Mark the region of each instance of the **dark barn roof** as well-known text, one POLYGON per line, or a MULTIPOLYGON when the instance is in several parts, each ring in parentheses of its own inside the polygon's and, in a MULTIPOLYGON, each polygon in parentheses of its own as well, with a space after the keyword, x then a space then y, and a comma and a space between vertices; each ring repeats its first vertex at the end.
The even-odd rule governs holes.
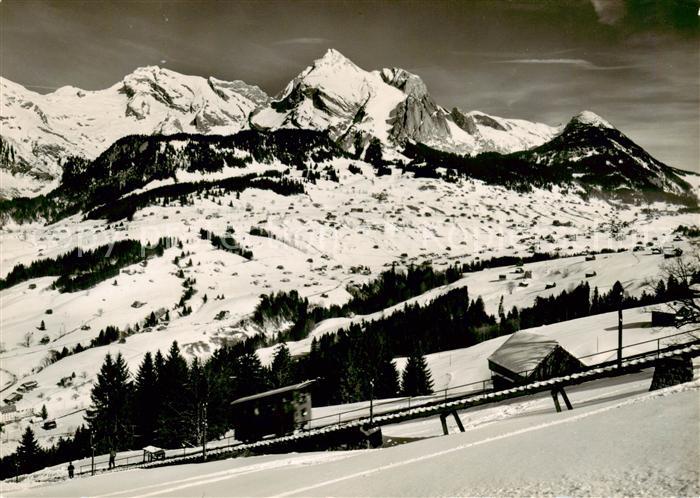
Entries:
POLYGON ((254 400, 273 396, 287 392, 300 390, 304 389, 316 381, 314 380, 308 380, 297 384, 286 386, 276 389, 267 391, 253 395, 237 399, 231 402, 231 406, 232 405, 238 404, 254 400))

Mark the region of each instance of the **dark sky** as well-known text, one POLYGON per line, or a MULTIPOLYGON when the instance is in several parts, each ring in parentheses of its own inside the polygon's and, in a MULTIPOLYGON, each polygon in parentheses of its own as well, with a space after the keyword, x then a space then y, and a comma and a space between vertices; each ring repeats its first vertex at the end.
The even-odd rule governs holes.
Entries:
POLYGON ((700 24, 698 0, 550 0, 534 1, 478 0, 455 2, 424 1, 362 2, 255 1, 159 1, 135 2, 3 0, 0 4, 0 74, 42 93, 67 84, 87 89, 106 88, 139 66, 156 64, 184 73, 243 80, 258 85, 272 95, 329 47, 336 48, 366 70, 397 65, 420 75, 440 105, 559 124, 580 110, 590 109, 602 115, 662 161, 687 169, 700 170, 700 24))

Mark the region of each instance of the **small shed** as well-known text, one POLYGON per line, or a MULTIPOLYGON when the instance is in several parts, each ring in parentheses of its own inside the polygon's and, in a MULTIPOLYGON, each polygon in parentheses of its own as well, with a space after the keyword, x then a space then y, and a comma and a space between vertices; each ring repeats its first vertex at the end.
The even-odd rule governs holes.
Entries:
POLYGON ((666 259, 677 257, 682 255, 683 251, 680 248, 672 246, 666 246, 664 247, 663 248, 663 254, 666 259))
POLYGON ((156 460, 161 460, 165 459, 165 450, 151 445, 150 445, 143 448, 143 462, 147 463, 156 460))
POLYGON ((582 363, 558 344, 554 339, 537 334, 521 331, 515 333, 494 352, 488 359, 489 368, 492 373, 493 384, 496 389, 505 388, 576 372, 583 367, 582 363))
POLYGON ((18 389, 19 392, 28 392, 38 387, 38 382, 35 380, 31 380, 33 381, 29 381, 22 383, 18 389))
POLYGON ((15 392, 3 400, 6 404, 14 404, 22 399, 23 395, 17 392, 15 392))
POLYGON ((251 441, 259 439, 268 434, 284 435, 304 426, 311 418, 311 410, 312 406, 310 388, 315 380, 308 380, 300 383, 279 388, 238 399, 232 402, 234 427, 237 439, 243 441, 251 441))

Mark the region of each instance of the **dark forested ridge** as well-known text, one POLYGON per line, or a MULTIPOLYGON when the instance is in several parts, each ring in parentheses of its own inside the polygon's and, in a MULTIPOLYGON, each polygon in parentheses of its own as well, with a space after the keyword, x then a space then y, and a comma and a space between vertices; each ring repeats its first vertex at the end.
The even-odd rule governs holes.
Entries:
POLYGON ((89 288, 100 282, 118 275, 121 268, 143 261, 152 256, 162 256, 164 250, 174 245, 176 240, 168 238, 161 238, 156 245, 144 244, 138 241, 127 239, 104 245, 88 250, 77 248, 55 258, 47 258, 36 260, 27 266, 20 264, 16 265, 4 279, 0 279, 0 289, 5 289, 30 279, 47 276, 59 276, 51 286, 61 292, 72 292, 89 288))
POLYGON ((381 273, 378 278, 360 286, 348 288, 353 297, 343 306, 334 305, 327 308, 309 305, 308 299, 301 298, 297 291, 284 292, 262 295, 251 320, 262 327, 269 321, 273 323, 292 322, 291 326, 288 330, 281 332, 278 340, 300 340, 307 336, 316 324, 324 319, 357 314, 367 314, 382 310, 421 294, 431 289, 454 282, 461 277, 460 267, 456 265, 448 268, 444 271, 438 271, 428 264, 415 266, 411 265, 404 271, 398 271, 394 268, 381 273))
MULTIPOLYGON (((134 211, 124 203, 122 196, 155 180, 164 180, 175 177, 175 172, 180 169, 192 172, 199 171, 204 173, 221 171, 225 167, 244 167, 253 160, 267 164, 275 160, 296 169, 305 170, 316 164, 335 157, 344 157, 345 153, 324 132, 285 129, 268 132, 248 130, 228 136, 181 134, 171 135, 134 135, 121 138, 93 161, 77 157, 68 157, 64 162, 60 186, 50 193, 32 198, 0 199, 0 217, 11 218, 21 222, 45 219, 52 222, 80 211, 91 211, 91 217, 105 216, 113 220, 126 217, 134 211)), ((278 193, 287 194, 304 192, 302 183, 282 176, 272 181, 273 172, 269 172, 256 179, 255 175, 246 175, 247 181, 238 180, 234 177, 216 181, 203 181, 178 185, 170 185, 130 197, 127 203, 135 203, 137 208, 155 200, 156 196, 175 197, 216 188, 227 190, 241 190, 248 188, 270 189, 278 193)))
POLYGON ((109 221, 115 221, 123 219, 131 219, 136 211, 144 207, 156 204, 167 205, 174 203, 181 206, 190 204, 194 202, 193 195, 219 197, 229 192, 241 192, 248 188, 255 188, 272 191, 280 195, 292 195, 304 193, 303 182, 285 177, 275 169, 258 174, 251 174, 226 178, 218 180, 178 183, 162 186, 143 192, 124 196, 109 203, 103 204, 89 211, 86 216, 89 219, 105 219, 109 221))
POLYGON ((343 157, 343 152, 324 133, 304 130, 284 130, 265 132, 247 130, 228 136, 179 134, 172 135, 132 136, 121 138, 94 161, 73 168, 70 162, 65 165, 61 185, 69 193, 75 191, 79 184, 88 181, 86 194, 88 206, 116 198, 144 185, 150 181, 171 178, 178 169, 190 171, 213 172, 221 171, 225 167, 242 167, 254 160, 264 164, 276 160, 288 166, 301 169, 308 163, 315 163, 336 157, 343 157))

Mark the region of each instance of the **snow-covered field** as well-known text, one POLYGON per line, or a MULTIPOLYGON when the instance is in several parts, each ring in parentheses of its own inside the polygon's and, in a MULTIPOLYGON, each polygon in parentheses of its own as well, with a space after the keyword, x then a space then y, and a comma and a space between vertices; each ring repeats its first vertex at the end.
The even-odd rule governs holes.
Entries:
MULTIPOLYGON (((574 410, 555 413, 548 395, 538 395, 514 402, 464 411, 461 415, 466 427, 466 433, 453 433, 445 437, 430 437, 407 444, 373 450, 259 456, 146 470, 136 470, 65 480, 65 469, 55 469, 54 482, 2 483, 4 496, 374 496, 603 495, 697 495, 700 491, 700 441, 697 430, 700 413, 698 401, 700 385, 697 381, 649 393, 650 373, 644 372, 619 379, 599 381, 569 390, 574 410)), ((436 436, 440 421, 436 419, 385 427, 387 438, 436 436)))
MULTIPOLYGON (((320 306, 348 301, 347 285, 366 283, 396 262, 398 268, 429 261, 438 268, 503 255, 526 255, 533 250, 575 254, 605 248, 625 248, 626 252, 599 255, 593 262, 579 256, 525 265, 524 270, 533 272, 527 287, 519 287, 512 266, 467 274, 451 285, 435 289, 411 300, 424 303, 454 287, 468 286, 471 297, 482 295, 489 313, 495 313, 502 296, 505 308, 531 305, 536 297, 556 294, 585 280, 603 292, 619 279, 630 294, 638 294, 662 275, 663 255, 651 254, 651 246, 675 245, 693 251, 692 240, 673 241, 673 227, 698 223, 696 214, 680 214, 667 205, 625 206, 592 199, 585 202, 577 195, 555 189, 526 195, 475 181, 447 182, 394 175, 377 177, 364 162, 362 176, 347 170, 352 161, 339 158, 332 163, 339 170, 340 184, 324 180, 306 185, 307 195, 286 197, 256 188, 214 199, 199 199, 191 206, 152 206, 137 211, 132 222, 114 224, 72 217, 49 226, 7 224, 0 229, 0 275, 5 276, 17 264, 62 254, 76 247, 91 248, 126 237, 152 243, 162 236, 178 236, 187 255, 176 266, 172 259, 181 252, 176 247, 142 265, 125 268, 120 275, 84 291, 62 294, 49 288, 52 277, 34 279, 0 291, 0 385, 5 398, 22 381, 37 380, 40 385, 17 404, 19 410, 39 410, 45 403, 51 418, 58 418, 59 426, 51 431, 37 431, 42 444, 50 444, 59 435, 72 432, 82 421, 81 410, 88 406, 91 383, 106 353, 122 352, 134 372, 146 351, 165 350, 176 339, 187 355, 205 357, 225 341, 260 331, 241 322, 251 315, 262 293, 295 290, 320 306), (124 328, 142 321, 151 311, 170 309, 171 321, 148 332, 129 336, 124 343, 91 349, 46 366, 50 351, 87 343, 109 324, 124 328), (228 226, 234 227, 236 239, 254 252, 252 261, 215 248, 197 235, 201 227, 222 235, 228 226), (179 269, 196 280, 191 316, 179 317, 174 309, 183 291, 176 274, 179 269), (275 235, 275 239, 249 235, 251 226, 261 226, 275 235), (62 389, 56 383, 75 372, 73 385, 62 389), (545 289, 546 282, 557 282, 555 289, 545 289), (369 268, 369 275, 358 271, 359 265, 369 268), (47 330, 37 330, 43 319, 47 330), (631 252, 640 243, 645 250, 631 252), (45 335, 49 343, 39 344, 45 335)), ((450 352, 429 357, 438 389, 485 378, 485 366, 450 352)), ((403 303, 372 315, 332 319, 319 323, 308 339, 289 345, 293 355, 307 351, 312 338, 348 325, 351 321, 376 318, 403 307, 403 303)), ((586 354, 609 348, 615 334, 603 329, 615 325, 593 320, 587 330, 596 332, 573 354, 586 354)), ((7 426, 3 437, 2 454, 12 451, 27 420, 7 426)), ((258 352, 264 364, 270 360, 273 347, 258 352)), ((641 327, 639 338, 653 337, 656 331, 641 327)), ((649 320, 630 316, 629 323, 649 320)), ((250 171, 260 171, 260 164, 251 164, 250 171)), ((637 337, 633 328, 627 337, 637 337)))

